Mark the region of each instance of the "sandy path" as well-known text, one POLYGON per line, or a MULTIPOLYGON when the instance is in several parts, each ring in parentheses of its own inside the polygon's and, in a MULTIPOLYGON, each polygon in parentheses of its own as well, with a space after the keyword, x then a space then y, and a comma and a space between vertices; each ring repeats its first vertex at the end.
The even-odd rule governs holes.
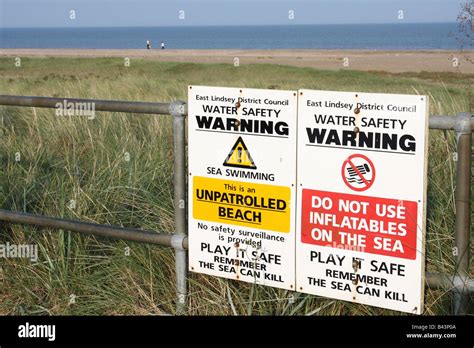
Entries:
POLYGON ((143 58, 161 61, 195 62, 214 63, 223 63, 234 64, 234 59, 238 57, 240 65, 258 63, 280 64, 301 67, 309 67, 321 69, 347 69, 368 71, 369 70, 377 70, 395 73, 404 72, 419 72, 423 71, 438 72, 453 72, 474 73, 474 63, 467 62, 465 57, 470 57, 474 62, 474 52, 442 51, 372 51, 354 50, 350 51, 330 50, 184 50, 149 50, 93 49, 0 49, 0 56, 17 57, 115 57, 143 58), (458 66, 453 66, 453 58, 458 58, 458 66), (349 66, 344 66, 345 61, 349 66))

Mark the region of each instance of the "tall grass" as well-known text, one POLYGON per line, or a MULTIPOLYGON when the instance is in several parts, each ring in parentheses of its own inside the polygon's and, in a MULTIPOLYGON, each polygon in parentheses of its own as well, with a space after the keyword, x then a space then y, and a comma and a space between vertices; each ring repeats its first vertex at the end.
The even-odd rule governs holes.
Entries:
MULTIPOLYGON (((172 125, 169 117, 120 113, 99 113, 93 121, 83 117, 57 117, 51 109, 0 107, 0 208, 168 232, 173 231, 172 186, 172 125)), ((252 65, 236 67, 220 64, 161 63, 133 59, 130 67, 124 67, 122 59, 22 59, 22 68, 15 67, 13 59, 0 58, 0 94, 8 94, 145 101, 186 100, 187 84, 284 89, 306 88, 368 92, 422 94, 430 95, 430 114, 452 114, 469 109, 467 85, 473 76, 462 75, 455 79, 451 74, 409 74, 399 75, 371 72, 339 71, 322 71, 273 65, 252 65)), ((63 231, 47 230, 4 223, 0 228, 0 243, 34 243, 40 247, 37 264, 25 259, 0 259, 0 314, 74 314, 174 314, 174 258, 172 249, 127 242, 107 240, 63 231)), ((189 274, 189 314, 250 315, 399 315, 397 312, 202 275, 189 274)), ((428 271, 454 273, 455 261, 453 255, 455 164, 452 157, 455 142, 452 134, 434 131, 430 135, 429 185, 426 262, 428 271)), ((450 314, 451 298, 445 291, 426 289, 425 314, 450 314)))

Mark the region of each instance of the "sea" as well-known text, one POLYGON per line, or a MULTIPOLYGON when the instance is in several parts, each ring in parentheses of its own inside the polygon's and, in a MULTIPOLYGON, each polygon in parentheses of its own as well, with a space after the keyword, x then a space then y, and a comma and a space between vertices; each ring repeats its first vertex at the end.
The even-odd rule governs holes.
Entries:
POLYGON ((458 27, 456 23, 397 23, 395 24, 349 24, 327 25, 289 25, 247 26, 206 26, 136 27, 64 28, 0 28, 0 48, 71 48, 94 49, 136 49, 145 48, 147 39, 151 42, 153 48, 159 48, 162 40, 168 49, 356 49, 379 50, 451 50, 461 48, 457 38, 458 27))

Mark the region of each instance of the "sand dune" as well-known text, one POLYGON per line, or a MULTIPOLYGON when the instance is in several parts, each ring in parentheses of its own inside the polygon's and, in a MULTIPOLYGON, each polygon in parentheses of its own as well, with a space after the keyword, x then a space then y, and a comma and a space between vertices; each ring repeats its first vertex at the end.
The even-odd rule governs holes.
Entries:
POLYGON ((280 64, 301 67, 308 67, 333 70, 342 69, 363 70, 361 71, 376 70, 394 73, 427 71, 432 72, 458 72, 474 74, 474 63, 469 62, 466 57, 474 61, 474 52, 444 51, 398 51, 332 50, 238 50, 233 49, 227 50, 164 50, 96 49, 0 49, 0 56, 15 57, 94 57, 141 58, 162 61, 220 63, 234 64, 235 58, 238 58, 240 65, 260 63, 280 64))

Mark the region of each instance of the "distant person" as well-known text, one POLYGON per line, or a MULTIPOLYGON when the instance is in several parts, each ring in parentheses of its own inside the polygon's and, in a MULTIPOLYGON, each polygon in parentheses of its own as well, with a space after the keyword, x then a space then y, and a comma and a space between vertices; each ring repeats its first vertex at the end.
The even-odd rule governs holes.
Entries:
POLYGON ((165 49, 165 45, 163 41, 161 41, 161 49, 165 49))
POLYGON ((146 47, 147 49, 151 49, 151 44, 149 40, 147 40, 146 43, 146 47))

